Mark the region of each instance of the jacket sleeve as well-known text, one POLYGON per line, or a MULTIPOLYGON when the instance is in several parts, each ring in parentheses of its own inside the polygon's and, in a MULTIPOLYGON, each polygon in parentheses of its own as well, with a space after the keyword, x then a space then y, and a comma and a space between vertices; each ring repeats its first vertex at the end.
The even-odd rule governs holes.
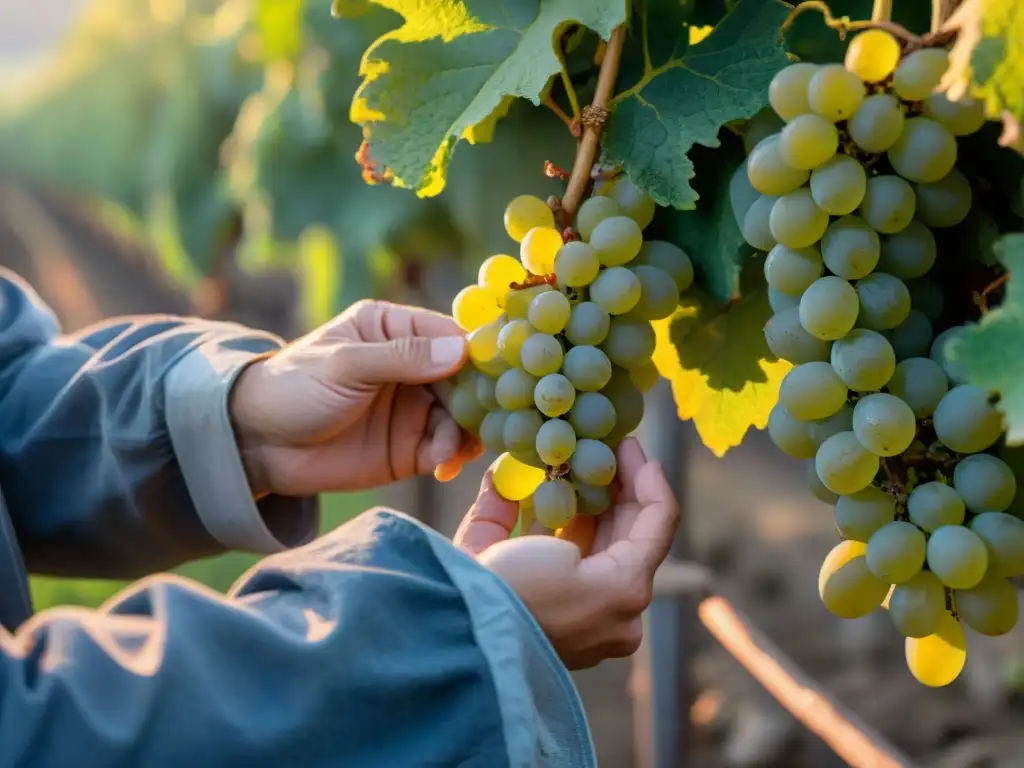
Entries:
POLYGON ((251 495, 228 416, 228 393, 244 366, 281 346, 278 338, 231 324, 163 316, 121 318, 61 337, 54 316, 19 278, 0 270, 0 484, 30 571, 56 575, 119 578, 133 577, 232 548, 268 553, 310 540, 317 527, 316 500, 267 497, 257 505, 251 495))
POLYGON ((29 765, 40 768, 76 765, 85 754, 92 768, 246 765, 250 768, 369 766, 376 768, 504 768, 588 768, 596 765, 589 732, 572 680, 532 617, 507 585, 435 533, 399 513, 376 509, 302 548, 268 557, 243 578, 226 598, 177 578, 155 577, 122 594, 96 613, 58 608, 38 615, 14 636, 0 634, 0 765, 29 765))

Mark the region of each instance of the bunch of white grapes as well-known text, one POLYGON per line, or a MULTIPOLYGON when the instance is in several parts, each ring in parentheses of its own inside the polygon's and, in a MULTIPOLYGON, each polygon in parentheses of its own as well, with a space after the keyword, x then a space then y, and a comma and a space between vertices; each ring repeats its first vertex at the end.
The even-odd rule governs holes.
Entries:
POLYGON ((617 471, 615 446, 641 423, 645 393, 659 378, 652 360, 656 340, 651 321, 670 316, 693 281, 693 266, 685 251, 665 241, 644 241, 642 231, 653 218, 654 201, 623 176, 583 203, 567 238, 556 228, 553 212, 546 202, 529 194, 514 198, 505 211, 504 222, 508 235, 520 245, 520 259, 502 253, 489 258, 480 266, 478 284, 465 287, 453 300, 453 317, 467 333, 472 366, 461 373, 451 399, 453 418, 499 456, 493 480, 501 496, 520 503, 524 519, 535 519, 549 529, 563 528, 576 513, 598 515, 610 506, 609 487, 617 471))
POLYGON ((734 192, 745 184, 749 207, 737 213, 746 241, 767 253, 764 270, 774 314, 764 329, 771 352, 794 365, 781 384, 778 403, 769 417, 768 432, 777 446, 792 457, 813 460, 808 477, 818 498, 835 504, 835 525, 844 540, 829 553, 819 573, 819 592, 826 607, 837 616, 856 619, 884 605, 905 642, 909 669, 924 685, 943 686, 957 678, 967 656, 962 623, 987 636, 1008 633, 1018 619, 1018 599, 1009 578, 1024 574, 1024 521, 1008 513, 1017 485, 1009 465, 991 453, 1003 434, 1003 421, 989 392, 966 382, 964 371, 948 353, 961 325, 934 336, 933 328, 943 309, 943 293, 928 276, 938 256, 934 230, 959 224, 970 211, 973 192, 957 167, 958 138, 978 130, 985 120, 980 102, 951 101, 935 90, 949 62, 946 49, 919 49, 902 58, 899 45, 887 32, 872 29, 853 38, 845 64, 794 63, 775 75, 768 98, 784 127, 756 143, 745 162, 745 178, 733 178, 734 192))

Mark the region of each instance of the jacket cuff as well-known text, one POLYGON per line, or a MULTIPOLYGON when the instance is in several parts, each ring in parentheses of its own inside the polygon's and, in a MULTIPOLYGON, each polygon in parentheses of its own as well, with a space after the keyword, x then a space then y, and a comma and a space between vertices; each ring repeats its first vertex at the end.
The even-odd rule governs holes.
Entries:
MULTIPOLYGON (((234 383, 247 366, 264 356, 261 352, 228 348, 215 340, 199 346, 180 360, 167 374, 165 394, 166 422, 176 458, 198 516, 210 535, 226 548, 268 554, 301 545, 313 539, 319 527, 319 497, 295 498, 269 495, 257 503, 253 498, 230 419, 229 396, 234 383)), ((267 340, 262 353, 277 348, 267 340)))

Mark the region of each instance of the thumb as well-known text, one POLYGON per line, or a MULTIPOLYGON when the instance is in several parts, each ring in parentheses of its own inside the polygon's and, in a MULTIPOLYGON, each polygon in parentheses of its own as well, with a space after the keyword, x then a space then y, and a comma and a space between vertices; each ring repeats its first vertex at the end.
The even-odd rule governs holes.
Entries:
POLYGON ((468 351, 465 339, 460 336, 449 336, 432 338, 408 336, 385 342, 370 342, 345 345, 341 362, 345 369, 341 373, 348 378, 370 385, 397 383, 414 385, 439 381, 447 378, 459 370, 466 360, 468 351))
POLYGON ((517 502, 509 501, 500 496, 493 484, 493 470, 489 469, 484 476, 478 497, 461 523, 453 539, 454 545, 472 555, 478 555, 496 544, 509 538, 519 517, 519 506, 517 502))

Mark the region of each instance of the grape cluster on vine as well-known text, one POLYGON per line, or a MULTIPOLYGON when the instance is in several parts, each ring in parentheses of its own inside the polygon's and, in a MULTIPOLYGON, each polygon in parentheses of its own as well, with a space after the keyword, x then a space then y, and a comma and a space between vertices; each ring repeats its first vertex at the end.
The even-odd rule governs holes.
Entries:
POLYGON ((843 541, 828 554, 819 574, 819 592, 826 607, 837 616, 856 619, 883 605, 905 640, 907 665, 920 682, 938 687, 957 678, 967 656, 963 624, 984 635, 1004 635, 1018 622, 1018 600, 1010 578, 1024 574, 1024 521, 1007 513, 1017 490, 1011 467, 993 453, 1003 433, 1002 419, 989 392, 968 383, 951 344, 965 326, 955 326, 935 335, 943 310, 943 292, 929 276, 939 252, 934 231, 962 222, 972 206, 972 186, 957 167, 958 138, 975 132, 984 124, 983 104, 969 99, 953 102, 936 90, 949 62, 944 48, 922 48, 902 57, 900 45, 886 30, 870 29, 853 38, 844 64, 794 63, 776 74, 768 95, 782 128, 755 143, 733 187, 746 186, 747 208, 736 212, 745 240, 768 255, 763 264, 773 315, 765 327, 766 342, 777 357, 795 364, 783 380, 767 428, 774 443, 789 456, 810 460, 809 479, 817 497, 835 505, 835 523, 843 541))
POLYGON ((655 203, 626 177, 619 177, 581 204, 573 229, 558 231, 552 209, 541 199, 527 194, 513 199, 505 212, 505 227, 511 238, 520 244, 520 259, 504 254, 491 256, 480 266, 478 284, 465 287, 453 300, 453 317, 467 333, 472 367, 461 373, 450 402, 455 420, 500 456, 493 476, 499 494, 520 504, 524 521, 535 519, 549 529, 563 528, 576 513, 598 515, 612 503, 609 488, 616 474, 615 446, 639 425, 643 415, 644 394, 659 378, 652 360, 656 341, 651 322, 673 314, 681 294, 693 283, 693 267, 686 253, 668 242, 643 240, 642 231, 653 218, 655 203))

